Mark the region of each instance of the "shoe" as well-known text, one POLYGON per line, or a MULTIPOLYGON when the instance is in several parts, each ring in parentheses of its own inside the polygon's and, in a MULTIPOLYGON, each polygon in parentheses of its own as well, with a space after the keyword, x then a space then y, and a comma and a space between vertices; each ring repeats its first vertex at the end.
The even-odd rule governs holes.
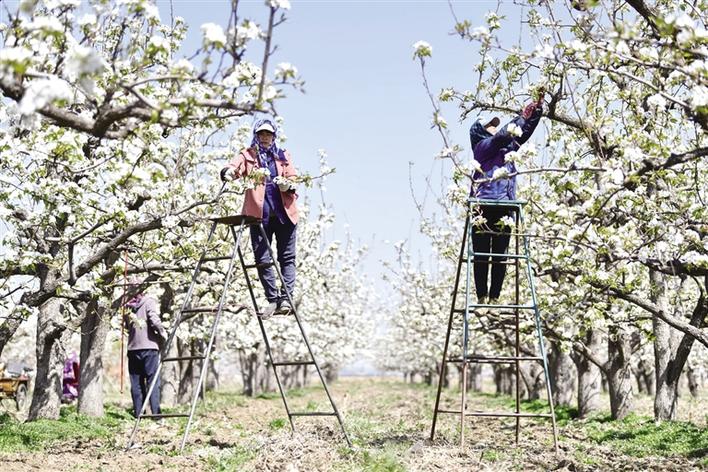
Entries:
POLYGON ((276 302, 270 302, 268 306, 259 314, 260 318, 265 320, 273 316, 279 308, 279 304, 276 302))
POLYGON ((282 315, 288 315, 292 313, 293 309, 290 303, 287 299, 282 299, 280 302, 278 309, 277 309, 275 314, 282 315))

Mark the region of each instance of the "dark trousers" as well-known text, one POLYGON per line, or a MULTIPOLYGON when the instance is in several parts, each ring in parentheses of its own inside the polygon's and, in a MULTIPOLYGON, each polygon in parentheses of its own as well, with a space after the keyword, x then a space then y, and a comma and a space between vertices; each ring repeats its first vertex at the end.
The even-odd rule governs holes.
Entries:
MULTIPOLYGON (((134 416, 138 416, 149 387, 157 372, 159 356, 159 351, 152 349, 128 350, 128 368, 130 376, 131 388, 131 393, 134 410, 134 416)), ((160 380, 158 376, 155 387, 150 397, 150 407, 152 414, 160 413, 159 398, 160 400, 160 380)))
MULTIPOLYGON (((292 297, 295 284, 296 270, 295 262, 296 250, 296 226, 289 222, 281 223, 276 216, 271 216, 267 222, 263 222, 267 240, 263 236, 258 226, 250 226, 252 245, 256 264, 263 264, 272 262, 269 249, 274 234, 276 239, 277 257, 279 265, 285 284, 284 290, 292 297)), ((285 292, 279 293, 277 287, 277 276, 274 267, 258 268, 259 278, 269 302, 275 302, 286 298, 285 292)))
MULTIPOLYGON (((472 226, 472 241, 474 253, 483 253, 506 254, 510 239, 510 230, 509 226, 499 227, 497 224, 503 216, 513 216, 513 211, 509 207, 481 206, 481 212, 487 222, 481 226, 472 226), (503 234, 481 234, 485 232, 495 232, 503 234)), ((507 261, 506 257, 475 256, 474 255, 474 278, 476 293, 478 298, 489 296, 490 299, 498 299, 501 292, 506 271, 506 265, 494 263, 507 261), (491 264, 491 283, 488 287, 488 272, 491 264)))

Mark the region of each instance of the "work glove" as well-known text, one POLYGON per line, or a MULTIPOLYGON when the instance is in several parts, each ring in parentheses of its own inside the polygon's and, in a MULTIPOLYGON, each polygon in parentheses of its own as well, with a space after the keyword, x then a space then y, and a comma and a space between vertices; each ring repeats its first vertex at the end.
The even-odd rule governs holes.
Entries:
POLYGON ((279 176, 274 179, 274 184, 275 182, 281 192, 285 192, 296 189, 295 188, 295 184, 293 182, 286 178, 279 176))

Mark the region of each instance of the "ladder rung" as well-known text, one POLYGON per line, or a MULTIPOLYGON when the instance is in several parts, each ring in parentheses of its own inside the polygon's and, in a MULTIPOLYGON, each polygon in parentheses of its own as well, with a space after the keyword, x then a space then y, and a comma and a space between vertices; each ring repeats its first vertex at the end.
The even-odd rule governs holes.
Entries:
MULTIPOLYGON (((510 260, 501 261, 497 261, 491 260, 493 261, 481 261, 483 263, 487 264, 508 265, 516 265, 517 262, 514 260, 508 261, 510 260)), ((462 261, 463 263, 467 263, 467 259, 465 257, 462 261)), ((472 260, 473 264, 475 261, 473 260, 472 260)))
POLYGON ((528 201, 522 200, 508 200, 486 199, 471 198, 467 200, 470 205, 493 206, 509 206, 520 207, 526 205, 528 201))
POLYGON ((265 268, 273 266, 275 264, 272 262, 268 262, 270 263, 254 264, 247 264, 243 266, 247 269, 256 268, 265 268))
POLYGON ((496 257, 512 259, 528 259, 529 257, 528 255, 520 254, 513 254, 491 253, 485 253, 473 252, 471 259, 475 256, 492 257, 496 257))
MULTIPOLYGON (((546 417, 550 418, 552 416, 549 414, 532 413, 496 412, 465 412, 464 414, 465 416, 488 417, 546 417)), ((456 414, 459 415, 462 413, 458 410, 445 410, 439 409, 438 413, 456 414)))
POLYGON ((293 412, 288 414, 291 416, 336 416, 336 413, 332 412, 293 412))
POLYGON ((196 308, 189 308, 182 311, 182 313, 203 313, 216 312, 218 307, 198 307, 196 308))
MULTIPOLYGON (((524 357, 510 356, 467 356, 466 362, 473 363, 514 363, 518 360, 519 361, 541 361, 544 359, 540 357, 534 357, 528 356, 524 357)), ((459 363, 463 362, 463 358, 458 358, 447 359, 447 362, 452 363, 459 363)))
POLYGON ((178 361, 185 360, 202 360, 206 358, 206 356, 201 355, 203 356, 191 356, 171 357, 167 357, 169 358, 162 359, 162 362, 178 361))
POLYGON ((285 362, 275 362, 271 365, 276 366, 289 366, 308 365, 313 365, 316 363, 313 361, 287 361, 285 362))
POLYGON ((533 310, 537 307, 534 305, 527 305, 505 304, 470 304, 468 308, 483 308, 506 309, 528 309, 533 310))
POLYGON ((165 414, 159 413, 161 414, 144 414, 139 417, 142 418, 164 418, 183 417, 187 417, 190 415, 186 413, 163 413, 165 414))
MULTIPOLYGON (((479 308, 488 308, 497 309, 495 308, 504 309, 524 309, 535 310, 536 307, 533 305, 500 305, 478 304, 472 304, 468 306, 468 310, 473 310, 479 308)), ((463 309, 455 309, 454 312, 459 313, 463 313, 466 311, 463 309)))

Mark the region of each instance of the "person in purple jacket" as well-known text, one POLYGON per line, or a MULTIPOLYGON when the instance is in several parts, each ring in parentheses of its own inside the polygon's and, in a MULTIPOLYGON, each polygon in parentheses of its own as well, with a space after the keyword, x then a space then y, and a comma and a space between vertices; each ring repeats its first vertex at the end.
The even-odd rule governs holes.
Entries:
MULTIPOLYGON (((516 169, 514 163, 506 161, 506 154, 518 150, 530 137, 541 119, 544 91, 540 90, 538 99, 526 106, 520 114, 504 126, 499 129, 500 120, 497 116, 489 117, 479 117, 470 128, 470 139, 474 157, 480 165, 482 172, 476 171, 474 175, 474 181, 491 179, 497 171, 502 175, 506 173, 510 177, 483 182, 472 183, 471 197, 490 200, 516 200, 516 169)), ((512 207, 484 205, 480 205, 479 209, 486 222, 484 229, 473 225, 472 234, 472 241, 475 252, 483 253, 506 254, 510 238, 510 227, 499 223, 504 216, 512 216, 512 207), (498 234, 488 234, 494 231, 498 234)), ((488 285, 488 279, 490 256, 474 256, 474 278, 478 303, 483 304, 489 299, 490 304, 496 304, 501 292, 506 271, 505 257, 491 257, 491 284, 488 285)))
MULTIPOLYGON (((133 312, 128 321, 129 330, 127 355, 134 415, 138 416, 148 389, 156 374, 159 360, 160 347, 167 338, 167 334, 160 320, 158 304, 156 299, 142 294, 138 294, 125 304, 133 312)), ((161 412, 159 404, 160 394, 159 376, 150 398, 150 409, 153 415, 161 412)))

